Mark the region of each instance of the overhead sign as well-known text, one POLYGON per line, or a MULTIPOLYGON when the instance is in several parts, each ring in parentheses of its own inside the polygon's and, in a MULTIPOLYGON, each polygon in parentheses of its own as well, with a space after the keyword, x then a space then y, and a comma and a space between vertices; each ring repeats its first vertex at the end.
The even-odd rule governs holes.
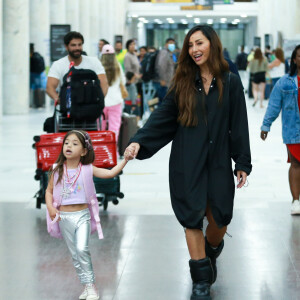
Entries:
POLYGON ((217 4, 215 5, 222 4, 234 4, 234 0, 213 0, 213 4, 217 4))
POLYGON ((212 10, 213 8, 213 0, 194 0, 194 5, 186 6, 181 6, 181 10, 212 10))
POLYGON ((152 3, 192 3, 195 1, 193 0, 151 0, 152 3))
POLYGON ((57 60, 67 55, 67 52, 64 45, 64 41, 63 39, 66 34, 71 31, 71 26, 69 25, 51 25, 50 30, 50 54, 51 60, 52 62, 57 60))
POLYGON ((189 6, 181 6, 180 9, 183 10, 212 10, 213 8, 213 6, 211 5, 193 5, 189 6))

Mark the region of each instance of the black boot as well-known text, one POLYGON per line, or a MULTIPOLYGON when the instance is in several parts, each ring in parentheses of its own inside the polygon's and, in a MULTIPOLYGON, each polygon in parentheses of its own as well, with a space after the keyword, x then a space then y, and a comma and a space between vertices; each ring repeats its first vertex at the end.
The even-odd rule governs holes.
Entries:
POLYGON ((224 245, 224 240, 222 240, 222 241, 216 249, 213 249, 209 244, 206 237, 205 238, 205 249, 206 255, 210 258, 212 265, 214 273, 213 281, 210 283, 213 284, 216 280, 217 276, 217 272, 216 261, 217 258, 221 253, 223 249, 224 245))
POLYGON ((211 283, 213 279, 213 271, 211 263, 210 258, 206 257, 205 259, 197 260, 192 260, 192 259, 189 261, 191 276, 193 283, 193 287, 192 294, 190 300, 211 300, 210 293, 210 289, 211 283))

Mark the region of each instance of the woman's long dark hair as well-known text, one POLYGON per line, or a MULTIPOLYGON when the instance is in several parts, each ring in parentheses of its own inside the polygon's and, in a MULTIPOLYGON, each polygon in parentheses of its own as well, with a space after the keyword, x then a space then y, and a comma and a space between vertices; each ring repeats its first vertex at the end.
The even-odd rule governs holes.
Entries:
POLYGON ((64 164, 66 160, 66 158, 63 153, 63 147, 67 138, 72 134, 75 134, 78 139, 82 145, 82 147, 86 149, 87 151, 86 155, 82 156, 80 160, 81 164, 83 165, 87 165, 93 163, 95 159, 95 155, 94 150, 92 146, 92 142, 89 136, 85 131, 81 130, 73 130, 69 132, 68 131, 63 140, 61 151, 56 161, 57 166, 53 169, 51 168, 49 171, 49 180, 54 173, 58 171, 59 177, 58 175, 58 179, 56 183, 57 184, 62 180, 64 169, 64 164), (86 143, 86 140, 88 140, 88 143, 86 143))
POLYGON ((294 61, 296 58, 297 52, 299 48, 300 50, 300 45, 297 45, 293 51, 292 53, 290 65, 290 71, 289 75, 292 76, 294 76, 297 70, 297 66, 294 61))
POLYGON ((196 113, 196 109, 197 101, 195 96, 197 91, 195 85, 195 75, 200 72, 199 68, 189 54, 189 43, 191 35, 200 30, 206 38, 210 41, 210 54, 207 63, 211 72, 216 79, 217 85, 219 92, 219 102, 221 102, 223 91, 223 86, 222 77, 223 73, 229 70, 228 64, 224 58, 223 55, 221 42, 217 34, 212 27, 205 25, 197 25, 188 32, 184 40, 183 46, 178 61, 178 66, 172 81, 171 90, 175 90, 176 97, 179 111, 178 120, 182 126, 189 127, 195 127, 198 123, 198 119, 196 113))

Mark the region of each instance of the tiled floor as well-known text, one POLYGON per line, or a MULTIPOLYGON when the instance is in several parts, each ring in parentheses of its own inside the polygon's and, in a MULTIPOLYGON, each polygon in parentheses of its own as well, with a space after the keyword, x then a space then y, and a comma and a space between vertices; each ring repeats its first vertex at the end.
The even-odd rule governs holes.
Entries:
MULTIPOLYGON (((101 212, 101 216, 105 239, 100 242, 94 235, 91 240, 91 249, 97 281, 102 300, 188 300, 191 288, 188 264, 189 258, 183 231, 173 215, 168 192, 168 161, 170 146, 167 146, 150 160, 144 161, 132 161, 127 165, 121 178, 121 188, 125 195, 118 206, 109 205, 107 212, 101 212)), ((300 298, 300 217, 291 217, 289 213, 291 199, 287 177, 286 150, 281 138, 281 123, 278 119, 274 124, 266 142, 259 140, 259 129, 265 110, 258 107, 252 108, 248 99, 248 109, 253 162, 254 168, 249 180, 249 186, 236 192, 234 218, 228 229, 233 238, 226 236, 224 251, 218 261, 218 280, 212 288, 213 299, 224 300, 270 300, 295 300, 300 298)), ((69 300, 78 299, 81 288, 74 271, 64 242, 52 238, 46 233, 45 206, 40 210, 35 209, 34 194, 39 184, 33 179, 35 168, 34 151, 31 147, 33 135, 42 134, 42 122, 51 111, 32 111, 27 116, 5 116, 0 125, 0 186, 1 190, 0 203, 0 299, 49 300, 69 300)))

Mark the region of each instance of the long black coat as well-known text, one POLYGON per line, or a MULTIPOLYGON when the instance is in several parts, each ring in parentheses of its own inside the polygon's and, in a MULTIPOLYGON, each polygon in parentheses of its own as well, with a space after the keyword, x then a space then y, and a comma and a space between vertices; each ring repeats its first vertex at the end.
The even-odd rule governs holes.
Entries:
POLYGON ((213 80, 208 95, 204 96, 204 90, 201 80, 196 75, 195 84, 196 88, 198 125, 194 127, 183 127, 177 122, 178 112, 174 93, 170 93, 164 100, 161 106, 154 111, 147 122, 130 141, 140 143, 141 147, 137 159, 145 159, 150 157, 167 144, 173 140, 169 166, 169 180, 172 206, 176 216, 181 225, 187 228, 197 228, 201 229, 207 203, 209 201, 214 219, 220 227, 230 224, 232 216, 235 187, 231 158, 235 163, 235 172, 241 170, 249 174, 252 170, 247 115, 244 93, 240 79, 234 74, 224 74, 224 88, 221 105, 218 101, 219 94, 215 80, 213 80))

